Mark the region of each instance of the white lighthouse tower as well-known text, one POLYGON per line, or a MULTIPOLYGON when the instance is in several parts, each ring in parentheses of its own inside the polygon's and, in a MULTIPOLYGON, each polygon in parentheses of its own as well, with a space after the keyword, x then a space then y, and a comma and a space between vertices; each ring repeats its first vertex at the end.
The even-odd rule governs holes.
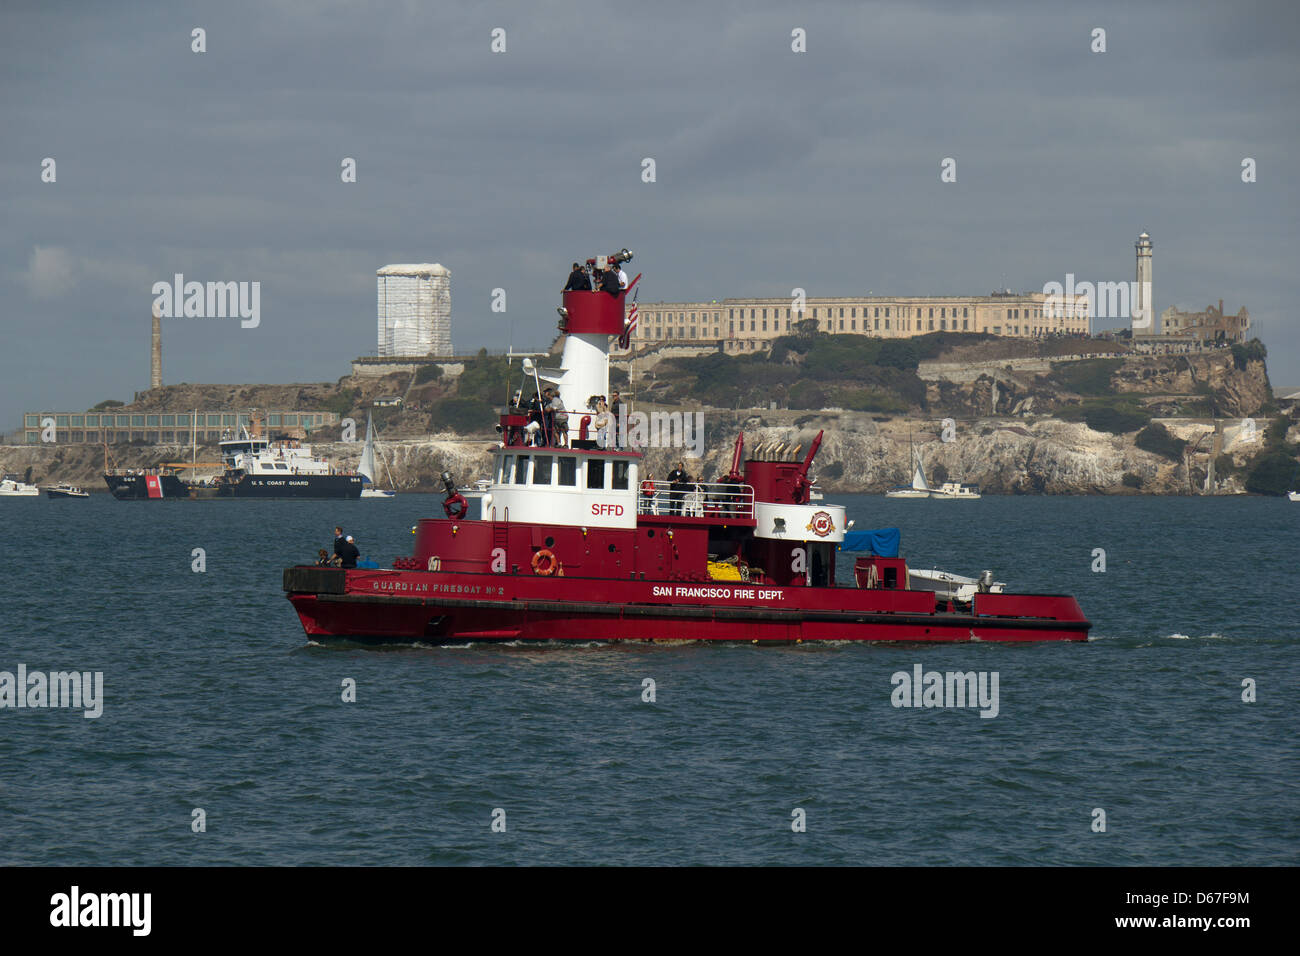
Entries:
POLYGON ((1152 295, 1152 253, 1153 245, 1148 234, 1144 231, 1138 238, 1135 244, 1136 258, 1136 278, 1132 299, 1132 328, 1135 333, 1155 334, 1152 295))

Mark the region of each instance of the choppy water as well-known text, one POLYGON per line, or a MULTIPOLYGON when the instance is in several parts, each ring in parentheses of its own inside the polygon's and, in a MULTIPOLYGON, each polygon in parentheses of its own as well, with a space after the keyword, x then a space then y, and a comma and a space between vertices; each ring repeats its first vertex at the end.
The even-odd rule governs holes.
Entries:
POLYGON ((914 562, 972 574, 988 567, 1017 589, 1075 593, 1096 626, 1089 644, 799 647, 619 646, 355 649, 309 646, 280 586, 280 568, 310 558, 340 522, 382 562, 410 550, 409 525, 436 510, 436 498, 406 495, 389 502, 159 502, 0 500, 7 530, 0 669, 103 671, 106 703, 99 720, 68 710, 0 709, 0 864, 687 864, 1295 864, 1300 857, 1300 749, 1296 741, 1300 606, 1296 578, 1300 505, 1270 499, 986 498, 977 502, 900 501, 844 495, 859 528, 901 524, 904 553, 914 562), (976 710, 893 708, 891 674, 923 668, 999 673, 999 716, 981 720, 976 710), (340 701, 343 679, 357 681, 357 703, 340 701), (1242 702, 1242 680, 1257 682, 1257 703, 1242 702), (1106 811, 1106 833, 1091 832, 1094 807, 1106 811), (1092 572, 1094 547, 1106 549, 1106 573, 1092 572), (793 809, 806 811, 807 832, 791 832, 793 809), (191 832, 193 809, 205 810, 207 832, 191 832), (192 548, 205 549, 206 571, 192 571, 192 548), (491 831, 493 809, 505 810, 505 833, 491 831), (655 680, 656 702, 642 702, 643 679, 655 680))

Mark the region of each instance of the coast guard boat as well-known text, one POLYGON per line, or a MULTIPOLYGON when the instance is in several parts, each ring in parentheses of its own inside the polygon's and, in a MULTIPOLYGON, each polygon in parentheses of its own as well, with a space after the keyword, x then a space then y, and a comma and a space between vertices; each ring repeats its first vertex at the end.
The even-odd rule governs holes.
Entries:
POLYGON ((260 419, 253 417, 251 430, 244 426, 224 432, 219 442, 221 471, 206 481, 186 480, 178 471, 193 467, 184 463, 165 463, 153 469, 139 469, 122 472, 105 469, 105 480, 111 493, 120 500, 208 499, 217 498, 330 498, 353 499, 362 497, 363 476, 344 473, 325 458, 313 454, 312 447, 295 439, 272 440, 264 436, 260 419))
MULTIPOLYGON (((976 580, 927 572, 911 587, 907 562, 886 546, 866 546, 853 565, 851 584, 836 578, 848 523, 844 506, 824 502, 811 470, 823 435, 812 441, 806 454, 744 454, 744 435, 736 436, 729 472, 717 481, 692 484, 688 491, 645 476, 641 451, 603 446, 589 436, 593 416, 581 413, 591 396, 608 394, 608 353, 613 339, 626 349, 632 331, 624 301, 640 275, 621 291, 565 291, 560 314, 565 343, 559 368, 532 368, 533 384, 555 386, 568 413, 568 424, 554 428, 554 417, 523 406, 521 397, 501 415, 491 477, 475 517, 451 475, 444 473, 443 515, 418 521, 412 553, 375 570, 301 566, 284 569, 282 585, 310 640, 441 644, 489 641, 566 641, 685 640, 769 643, 816 641, 1013 641, 1086 640, 1090 625, 1073 596, 1009 593, 987 573, 976 580)), ((625 250, 587 263, 617 268, 632 256, 625 250)))

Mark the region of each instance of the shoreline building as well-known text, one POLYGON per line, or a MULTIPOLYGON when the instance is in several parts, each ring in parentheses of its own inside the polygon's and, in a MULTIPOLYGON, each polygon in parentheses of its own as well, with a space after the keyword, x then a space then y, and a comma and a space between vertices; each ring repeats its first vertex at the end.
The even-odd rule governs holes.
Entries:
POLYGON ((425 264, 394 264, 377 270, 377 303, 378 353, 379 358, 402 357, 419 357, 451 354, 451 317, 450 270, 437 263, 425 264))
POLYGON ((1008 290, 984 296, 933 296, 899 297, 873 296, 807 298, 801 312, 788 297, 760 298, 732 298, 710 302, 645 302, 638 307, 639 320, 631 342, 639 348, 668 344, 697 344, 720 343, 724 352, 739 353, 765 348, 776 338, 795 332, 800 321, 812 320, 820 332, 890 338, 907 338, 939 331, 978 332, 1021 338, 1038 338, 1089 335, 1091 304, 1085 294, 1068 297, 1056 314, 1045 314, 1046 295, 1041 292, 1012 293, 1008 290))
MULTIPOLYGON (((217 442, 224 432, 251 425, 251 414, 226 408, 211 408, 175 413, 167 413, 110 407, 82 412, 51 411, 25 412, 23 433, 25 444, 42 444, 42 421, 53 419, 55 444, 119 444, 133 442, 188 445, 193 440, 204 442, 217 442)), ((308 438, 313 431, 339 424, 340 414, 333 412, 274 409, 261 414, 268 431, 294 438, 308 438)))

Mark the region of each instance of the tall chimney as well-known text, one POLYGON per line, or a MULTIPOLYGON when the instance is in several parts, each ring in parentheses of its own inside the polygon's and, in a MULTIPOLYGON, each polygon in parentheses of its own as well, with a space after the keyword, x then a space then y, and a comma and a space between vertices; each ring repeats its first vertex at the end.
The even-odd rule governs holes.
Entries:
POLYGON ((161 388, 162 384, 161 333, 160 316, 158 306, 155 305, 152 312, 152 338, 151 361, 151 389, 161 388))

